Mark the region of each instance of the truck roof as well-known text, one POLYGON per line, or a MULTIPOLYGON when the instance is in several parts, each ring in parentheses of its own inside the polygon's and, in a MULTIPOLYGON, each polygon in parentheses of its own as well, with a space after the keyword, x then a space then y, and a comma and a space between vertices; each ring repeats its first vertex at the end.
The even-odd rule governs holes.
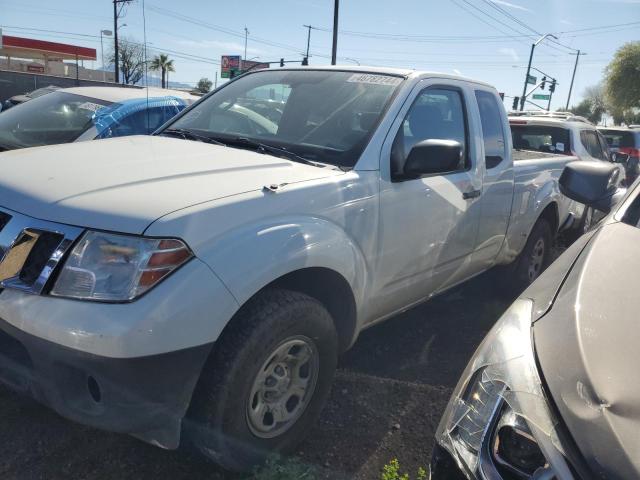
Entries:
MULTIPOLYGON (((347 71, 366 73, 401 76, 406 78, 413 77, 433 77, 460 80, 481 85, 494 89, 496 88, 491 84, 474 79, 462 76, 433 71, 427 71, 412 69, 405 69, 392 67, 372 66, 335 65, 335 66, 325 65, 327 66, 298 66, 294 67, 290 66, 276 69, 279 70, 324 70, 347 71)), ((255 70, 258 71, 266 71, 264 70, 255 70)))

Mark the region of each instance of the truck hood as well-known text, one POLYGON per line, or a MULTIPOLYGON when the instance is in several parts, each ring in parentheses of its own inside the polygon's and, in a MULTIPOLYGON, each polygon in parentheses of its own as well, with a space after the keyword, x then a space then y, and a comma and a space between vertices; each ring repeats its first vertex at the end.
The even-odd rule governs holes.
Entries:
POLYGON ((340 171, 306 165, 250 151, 167 137, 134 136, 128 137, 17 150, 0 154, 0 206, 40 219, 85 227, 131 233, 142 233, 147 226, 161 216, 192 205, 238 194, 262 189, 265 185, 301 182, 340 174, 340 171))
POLYGON ((587 463, 594 478, 622 479, 640 478, 640 372, 638 358, 638 346, 640 335, 638 284, 640 273, 640 256, 637 251, 640 240, 640 229, 621 223, 611 223, 602 227, 588 244, 574 265, 549 312, 534 324, 534 341, 544 380, 565 424, 587 463))

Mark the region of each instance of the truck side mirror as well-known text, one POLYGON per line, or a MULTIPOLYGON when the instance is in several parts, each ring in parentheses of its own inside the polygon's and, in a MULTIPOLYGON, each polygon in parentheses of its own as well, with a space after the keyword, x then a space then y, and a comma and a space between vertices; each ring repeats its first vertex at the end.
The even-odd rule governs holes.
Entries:
POLYGON ((419 142, 413 146, 408 156, 404 166, 404 174, 409 177, 414 177, 422 175, 444 173, 459 170, 462 156, 462 147, 460 143, 452 140, 428 139, 419 142))
POLYGON ((621 197, 618 191, 618 187, 620 171, 618 167, 609 163, 594 161, 575 161, 566 165, 559 179, 560 190, 562 194, 571 199, 604 212, 608 213, 621 197))

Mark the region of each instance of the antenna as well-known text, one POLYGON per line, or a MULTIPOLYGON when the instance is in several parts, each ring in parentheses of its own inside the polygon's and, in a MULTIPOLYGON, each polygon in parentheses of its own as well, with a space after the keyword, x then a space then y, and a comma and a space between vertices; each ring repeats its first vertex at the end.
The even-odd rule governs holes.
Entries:
POLYGON ((147 48, 146 23, 145 0, 142 0, 143 27, 143 49, 144 61, 145 79, 146 101, 146 126, 147 134, 150 134, 149 103, 148 67, 147 48))

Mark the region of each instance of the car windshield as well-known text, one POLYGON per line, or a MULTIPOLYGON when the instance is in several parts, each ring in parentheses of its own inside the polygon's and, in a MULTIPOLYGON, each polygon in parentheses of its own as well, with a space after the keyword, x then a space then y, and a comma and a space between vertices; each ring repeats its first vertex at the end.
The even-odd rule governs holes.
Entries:
POLYGON ((549 153, 560 153, 571 154, 569 129, 560 127, 540 125, 519 125, 511 123, 511 128, 514 148, 521 150, 531 150, 549 153))
POLYGON ((241 137, 284 148, 306 159, 349 168, 354 166, 399 84, 403 78, 389 75, 367 74, 344 71, 266 71, 247 75, 231 83, 195 107, 171 125, 172 129, 187 129, 223 141, 241 137))
POLYGON ((94 113, 100 108, 110 104, 110 102, 60 91, 56 91, 39 97, 12 108, 0 114, 0 148, 5 149, 19 148, 66 143, 74 140, 91 126, 94 113))

